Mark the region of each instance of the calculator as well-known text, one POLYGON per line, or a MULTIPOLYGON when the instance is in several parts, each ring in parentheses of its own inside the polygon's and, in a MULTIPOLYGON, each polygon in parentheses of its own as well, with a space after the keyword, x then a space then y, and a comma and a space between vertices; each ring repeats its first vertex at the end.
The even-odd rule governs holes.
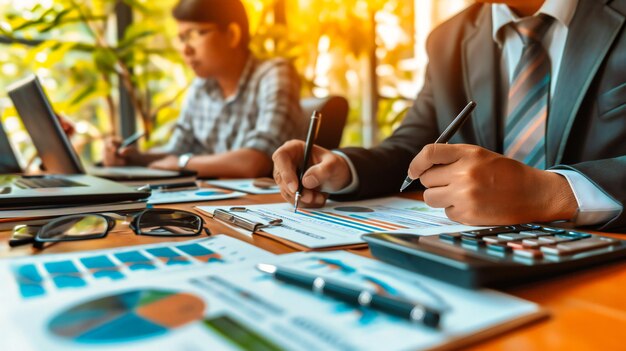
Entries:
POLYGON ((361 236, 368 243, 373 256, 392 264, 456 285, 471 288, 486 286, 493 287, 509 286, 549 277, 606 262, 626 258, 626 241, 584 232, 532 224, 517 225, 448 233, 430 236, 407 234, 372 233, 361 236))

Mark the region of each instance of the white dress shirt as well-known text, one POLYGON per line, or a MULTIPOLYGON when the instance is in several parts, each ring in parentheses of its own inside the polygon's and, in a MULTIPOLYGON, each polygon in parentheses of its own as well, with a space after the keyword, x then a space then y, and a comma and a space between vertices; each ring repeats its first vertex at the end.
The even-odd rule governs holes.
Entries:
MULTIPOLYGON (((576 171, 564 170, 549 170, 565 177, 570 185, 578 204, 578 212, 575 218, 571 219, 576 225, 590 225, 606 223, 618 215, 622 211, 622 206, 586 177, 576 171)), ((553 94, 557 83, 559 71, 568 33, 568 28, 576 10, 578 0, 546 0, 540 9, 535 15, 542 13, 549 15, 555 19, 543 38, 542 43, 548 52, 551 61, 552 71, 550 94, 553 94)), ((523 20, 509 9, 506 4, 492 4, 493 40, 502 48, 502 67, 509 79, 509 84, 513 79, 513 73, 521 57, 523 47, 523 43, 518 33, 506 24, 523 20)), ((352 181, 348 186, 332 194, 346 194, 356 191, 359 185, 358 175, 349 157, 339 151, 333 151, 346 159, 352 174, 352 181)))

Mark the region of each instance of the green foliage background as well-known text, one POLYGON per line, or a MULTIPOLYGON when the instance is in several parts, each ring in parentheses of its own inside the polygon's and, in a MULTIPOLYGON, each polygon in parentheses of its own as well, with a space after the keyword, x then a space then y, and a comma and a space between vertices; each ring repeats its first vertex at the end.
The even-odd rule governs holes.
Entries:
MULTIPOLYGON (((26 134, 16 125, 18 120, 5 94, 8 84, 31 73, 36 73, 42 80, 56 111, 67 116, 76 124, 78 132, 73 141, 83 157, 89 160, 99 160, 102 137, 116 132, 114 121, 118 112, 118 74, 133 71, 127 78, 136 96, 136 110, 143 126, 151 131, 152 137, 142 146, 147 147, 166 142, 172 124, 178 116, 182 93, 192 78, 172 44, 177 28, 169 13, 176 0, 122 0, 133 9, 134 21, 118 42, 115 37, 115 0, 56 0, 34 1, 0 0, 0 36, 4 42, 0 44, 0 107, 4 107, 3 118, 12 132, 12 138, 26 160, 35 154, 26 134), (28 45, 34 42, 42 42, 36 46, 28 45)), ((292 59, 303 79, 303 96, 312 95, 319 86, 318 68, 320 37, 330 38, 325 55, 333 61, 325 74, 323 93, 344 95, 349 99, 351 106, 349 122, 344 134, 343 144, 358 145, 362 142, 360 127, 362 83, 349 79, 350 72, 359 77, 363 69, 363 57, 376 44, 381 51, 377 52, 380 61, 395 70, 381 82, 393 87, 396 79, 411 79, 411 72, 401 72, 395 64, 413 50, 411 41, 401 43, 392 48, 386 48, 380 40, 371 41, 372 25, 369 17, 375 12, 384 11, 398 17, 400 24, 410 23, 412 14, 404 0, 359 0, 310 0, 286 1, 287 25, 277 24, 274 17, 275 0, 243 0, 250 16, 252 35, 252 50, 261 58, 280 56, 292 59)), ((381 100, 379 118, 381 138, 389 134, 400 119, 398 104, 412 98, 397 91, 381 100)))

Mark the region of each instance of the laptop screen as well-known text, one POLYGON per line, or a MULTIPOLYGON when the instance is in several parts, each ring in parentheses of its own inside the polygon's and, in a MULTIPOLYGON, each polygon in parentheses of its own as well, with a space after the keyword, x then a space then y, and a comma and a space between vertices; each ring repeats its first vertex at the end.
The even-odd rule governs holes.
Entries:
POLYGON ((8 137, 4 130, 3 125, 0 120, 0 173, 4 174, 11 173, 21 173, 22 171, 21 167, 10 144, 8 137))
POLYGON ((10 86, 8 94, 20 116, 25 127, 30 135, 44 167, 48 173, 67 174, 85 174, 84 169, 78 157, 67 136, 64 132, 39 81, 35 75, 10 86))

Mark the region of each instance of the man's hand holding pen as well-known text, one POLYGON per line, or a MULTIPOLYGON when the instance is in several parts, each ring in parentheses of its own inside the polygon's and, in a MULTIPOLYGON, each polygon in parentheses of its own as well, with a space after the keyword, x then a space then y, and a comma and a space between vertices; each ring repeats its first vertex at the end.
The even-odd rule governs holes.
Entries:
MULTIPOLYGON (((324 205, 328 196, 327 192, 333 192, 345 188, 352 180, 349 166, 344 158, 328 150, 318 146, 313 146, 310 162, 310 166, 302 178, 303 192, 300 201, 301 207, 320 207, 324 205)), ((289 202, 294 203, 294 197, 298 187, 298 177, 296 171, 304 157, 305 142, 298 140, 293 140, 287 142, 276 151, 273 156, 274 166, 274 178, 281 191, 282 196, 289 202)))
POLYGON ((499 154, 474 145, 458 144, 431 144, 424 147, 411 163, 408 174, 411 179, 420 179, 421 183, 427 188, 424 193, 424 200, 430 207, 445 208, 447 216, 452 220, 471 225, 506 225, 510 224, 543 221, 547 222, 559 219, 569 219, 574 217, 578 205, 566 179, 558 174, 537 169, 499 154))

